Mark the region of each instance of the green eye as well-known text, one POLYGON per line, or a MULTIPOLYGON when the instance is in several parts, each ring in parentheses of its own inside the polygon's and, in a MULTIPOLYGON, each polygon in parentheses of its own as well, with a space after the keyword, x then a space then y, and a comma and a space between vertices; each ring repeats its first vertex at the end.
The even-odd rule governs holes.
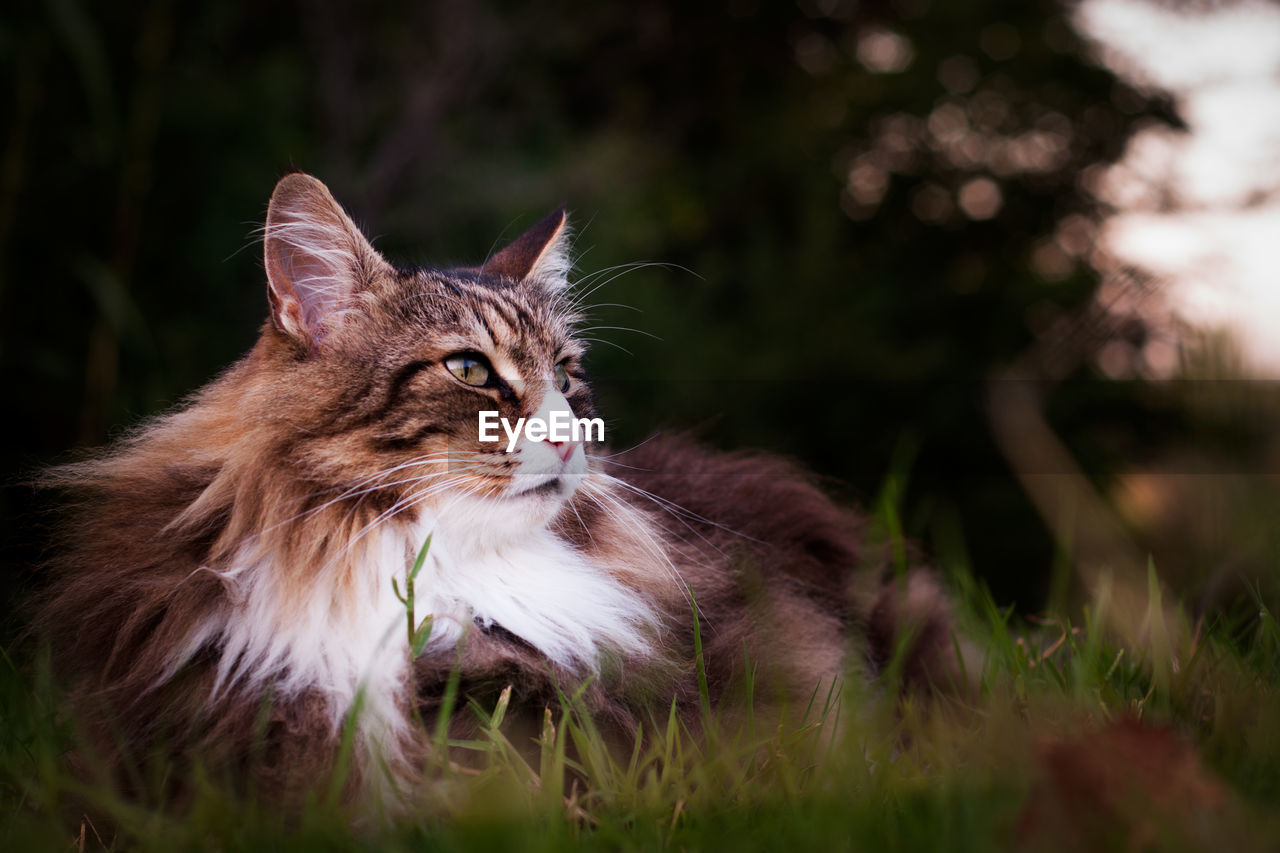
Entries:
POLYGON ((458 354, 447 357, 444 361, 445 367, 459 380, 469 385, 476 386, 483 386, 488 382, 490 375, 490 368, 481 358, 468 354, 458 354))
POLYGON ((554 369, 554 383, 556 388, 562 393, 566 393, 570 387, 571 381, 567 372, 562 364, 557 364, 554 369))

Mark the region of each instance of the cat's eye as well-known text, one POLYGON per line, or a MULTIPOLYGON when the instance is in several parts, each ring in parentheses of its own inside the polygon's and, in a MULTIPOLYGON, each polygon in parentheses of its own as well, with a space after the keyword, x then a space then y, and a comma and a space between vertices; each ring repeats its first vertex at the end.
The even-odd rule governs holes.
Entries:
POLYGON ((562 393, 566 393, 570 387, 571 381, 569 376, 563 364, 557 364, 554 369, 553 377, 555 387, 562 393))
POLYGON ((473 354, 462 353, 447 357, 444 361, 445 367, 459 380, 469 385, 476 386, 484 386, 489 380, 491 373, 489 366, 483 359, 473 354))

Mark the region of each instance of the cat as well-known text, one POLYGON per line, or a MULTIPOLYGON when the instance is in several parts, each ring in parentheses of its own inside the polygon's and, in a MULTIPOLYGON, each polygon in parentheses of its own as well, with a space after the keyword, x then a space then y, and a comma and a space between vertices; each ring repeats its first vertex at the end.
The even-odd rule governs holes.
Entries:
POLYGON ((562 207, 474 269, 396 268, 378 253, 318 179, 296 171, 279 180, 269 204, 263 244, 270 315, 250 353, 177 409, 146 423, 105 451, 51 470, 45 480, 68 496, 59 552, 37 623, 103 762, 117 769, 162 757, 243 774, 282 803, 295 803, 333 771, 346 724, 355 732, 346 800, 382 808, 412 802, 429 744, 419 719, 432 726, 453 673, 461 700, 490 701, 509 685, 512 706, 536 715, 572 690, 602 726, 625 735, 654 708, 695 716, 703 677, 710 701, 727 703, 750 660, 762 700, 802 701, 843 673, 870 678, 898 652, 908 686, 956 678, 949 607, 939 586, 923 571, 886 583, 883 561, 862 544, 864 520, 830 501, 803 470, 774 456, 712 452, 684 436, 659 435, 619 455, 591 442, 520 436, 512 447, 478 440, 478 413, 493 410, 505 418, 596 415, 570 283, 570 234, 562 207), (414 657, 401 595, 419 554, 425 554, 413 588, 413 618, 431 617, 424 648, 414 657), (701 673, 695 657, 695 632, 703 641, 701 673))

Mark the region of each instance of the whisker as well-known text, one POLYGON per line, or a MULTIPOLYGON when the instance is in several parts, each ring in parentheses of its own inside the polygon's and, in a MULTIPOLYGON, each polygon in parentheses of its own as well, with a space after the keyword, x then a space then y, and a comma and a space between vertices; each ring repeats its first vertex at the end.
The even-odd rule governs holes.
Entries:
POLYGON ((606 325, 598 325, 583 328, 577 331, 585 332, 614 330, 631 332, 645 336, 658 341, 663 340, 658 336, 648 332, 630 327, 606 325))
MULTIPOLYGON (((712 542, 700 531, 695 528, 679 515, 667 508, 663 507, 659 504, 659 508, 664 510, 687 529, 692 534, 700 539, 708 546, 722 556, 727 556, 719 547, 712 542)), ((689 540, 682 536, 677 531, 667 528, 667 532, 675 536, 688 544, 692 544, 689 540)), ((613 501, 618 499, 610 497, 613 501)))
MULTIPOLYGON (((716 528, 759 544, 767 544, 760 540, 735 529, 714 521, 679 505, 670 500, 654 494, 640 487, 626 481, 603 472, 599 472, 601 476, 641 497, 652 501, 678 518, 682 516, 716 528)), ((715 546, 703 537, 713 548, 715 546)))
POLYGON ((624 352, 629 355, 635 355, 630 350, 614 342, 608 340, 591 337, 579 337, 578 340, 580 340, 603 344, 611 346, 624 352))
POLYGON ((579 310, 584 311, 583 316, 590 316, 585 313, 601 308, 616 308, 633 311, 639 313, 644 313, 643 310, 635 306, 622 303, 595 303, 579 310))
MULTIPOLYGON (((668 576, 677 582, 685 601, 691 603, 688 585, 663 545, 648 529, 648 525, 641 520, 636 520, 639 522, 630 527, 632 533, 640 533, 645 550, 665 569, 668 576)), ((583 496, 594 503, 605 513, 619 513, 625 515, 633 515, 638 512, 634 507, 620 500, 617 496, 602 490, 602 486, 591 483, 582 492, 583 496)), ((676 537, 687 542, 679 534, 672 532, 676 537)))
POLYGON ((574 295, 572 304, 576 306, 580 305, 595 292, 623 275, 646 268, 659 268, 682 271, 702 280, 701 276, 686 267, 674 263, 649 261, 622 264, 596 271, 578 280, 574 285, 575 289, 586 283, 590 284, 596 278, 612 273, 609 277, 592 285, 588 290, 574 295))
POLYGON ((351 540, 347 545, 345 551, 349 553, 356 543, 370 532, 406 510, 423 502, 436 494, 466 482, 467 477, 457 477, 419 493, 411 494, 398 501, 363 527, 351 540))
POLYGON ((643 446, 656 438, 660 437, 661 433, 654 433, 629 448, 606 455, 589 456, 588 459, 608 460, 613 458, 633 451, 643 446))
MULTIPOLYGON (((447 451, 425 455, 378 472, 363 477, 346 486, 342 493, 320 505, 304 511, 283 520, 268 528, 264 532, 274 529, 282 525, 316 514, 333 505, 349 498, 364 494, 369 490, 361 491, 362 487, 378 479, 416 465, 421 465, 444 458, 451 458, 447 451)), ((299 502, 345 487, 335 486, 294 499, 299 502)), ((384 483, 372 487, 373 491, 392 486, 399 483, 384 483)))

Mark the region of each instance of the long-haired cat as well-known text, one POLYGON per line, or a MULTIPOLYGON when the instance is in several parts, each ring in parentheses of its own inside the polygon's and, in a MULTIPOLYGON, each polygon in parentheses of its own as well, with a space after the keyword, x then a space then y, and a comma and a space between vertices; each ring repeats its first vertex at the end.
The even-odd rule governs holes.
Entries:
POLYGON ((479 441, 478 412, 494 410, 509 421, 567 411, 580 418, 595 415, 569 275, 566 217, 557 211, 475 269, 397 268, 382 258, 317 179, 295 172, 278 182, 264 232, 270 317, 249 354, 175 411, 143 425, 113 447, 47 475, 69 497, 62 546, 38 622, 101 755, 118 768, 163 757, 239 773, 290 803, 332 772, 346 722, 355 726, 354 762, 346 793, 355 800, 411 802, 429 744, 418 718, 430 724, 454 671, 463 702, 513 687, 512 705, 538 713, 562 691, 578 690, 601 724, 623 734, 651 708, 697 709, 699 692, 694 647, 696 598, 710 697, 719 701, 749 658, 763 697, 804 699, 833 676, 881 667, 906 635, 906 679, 920 684, 952 673, 946 602, 924 574, 885 586, 860 547, 860 519, 830 503, 803 472, 773 457, 713 453, 684 439, 658 436, 619 456, 586 442, 519 439, 515 445, 479 441), (399 593, 428 536, 425 561, 414 585, 414 612, 432 619, 427 646, 414 658, 399 593))

